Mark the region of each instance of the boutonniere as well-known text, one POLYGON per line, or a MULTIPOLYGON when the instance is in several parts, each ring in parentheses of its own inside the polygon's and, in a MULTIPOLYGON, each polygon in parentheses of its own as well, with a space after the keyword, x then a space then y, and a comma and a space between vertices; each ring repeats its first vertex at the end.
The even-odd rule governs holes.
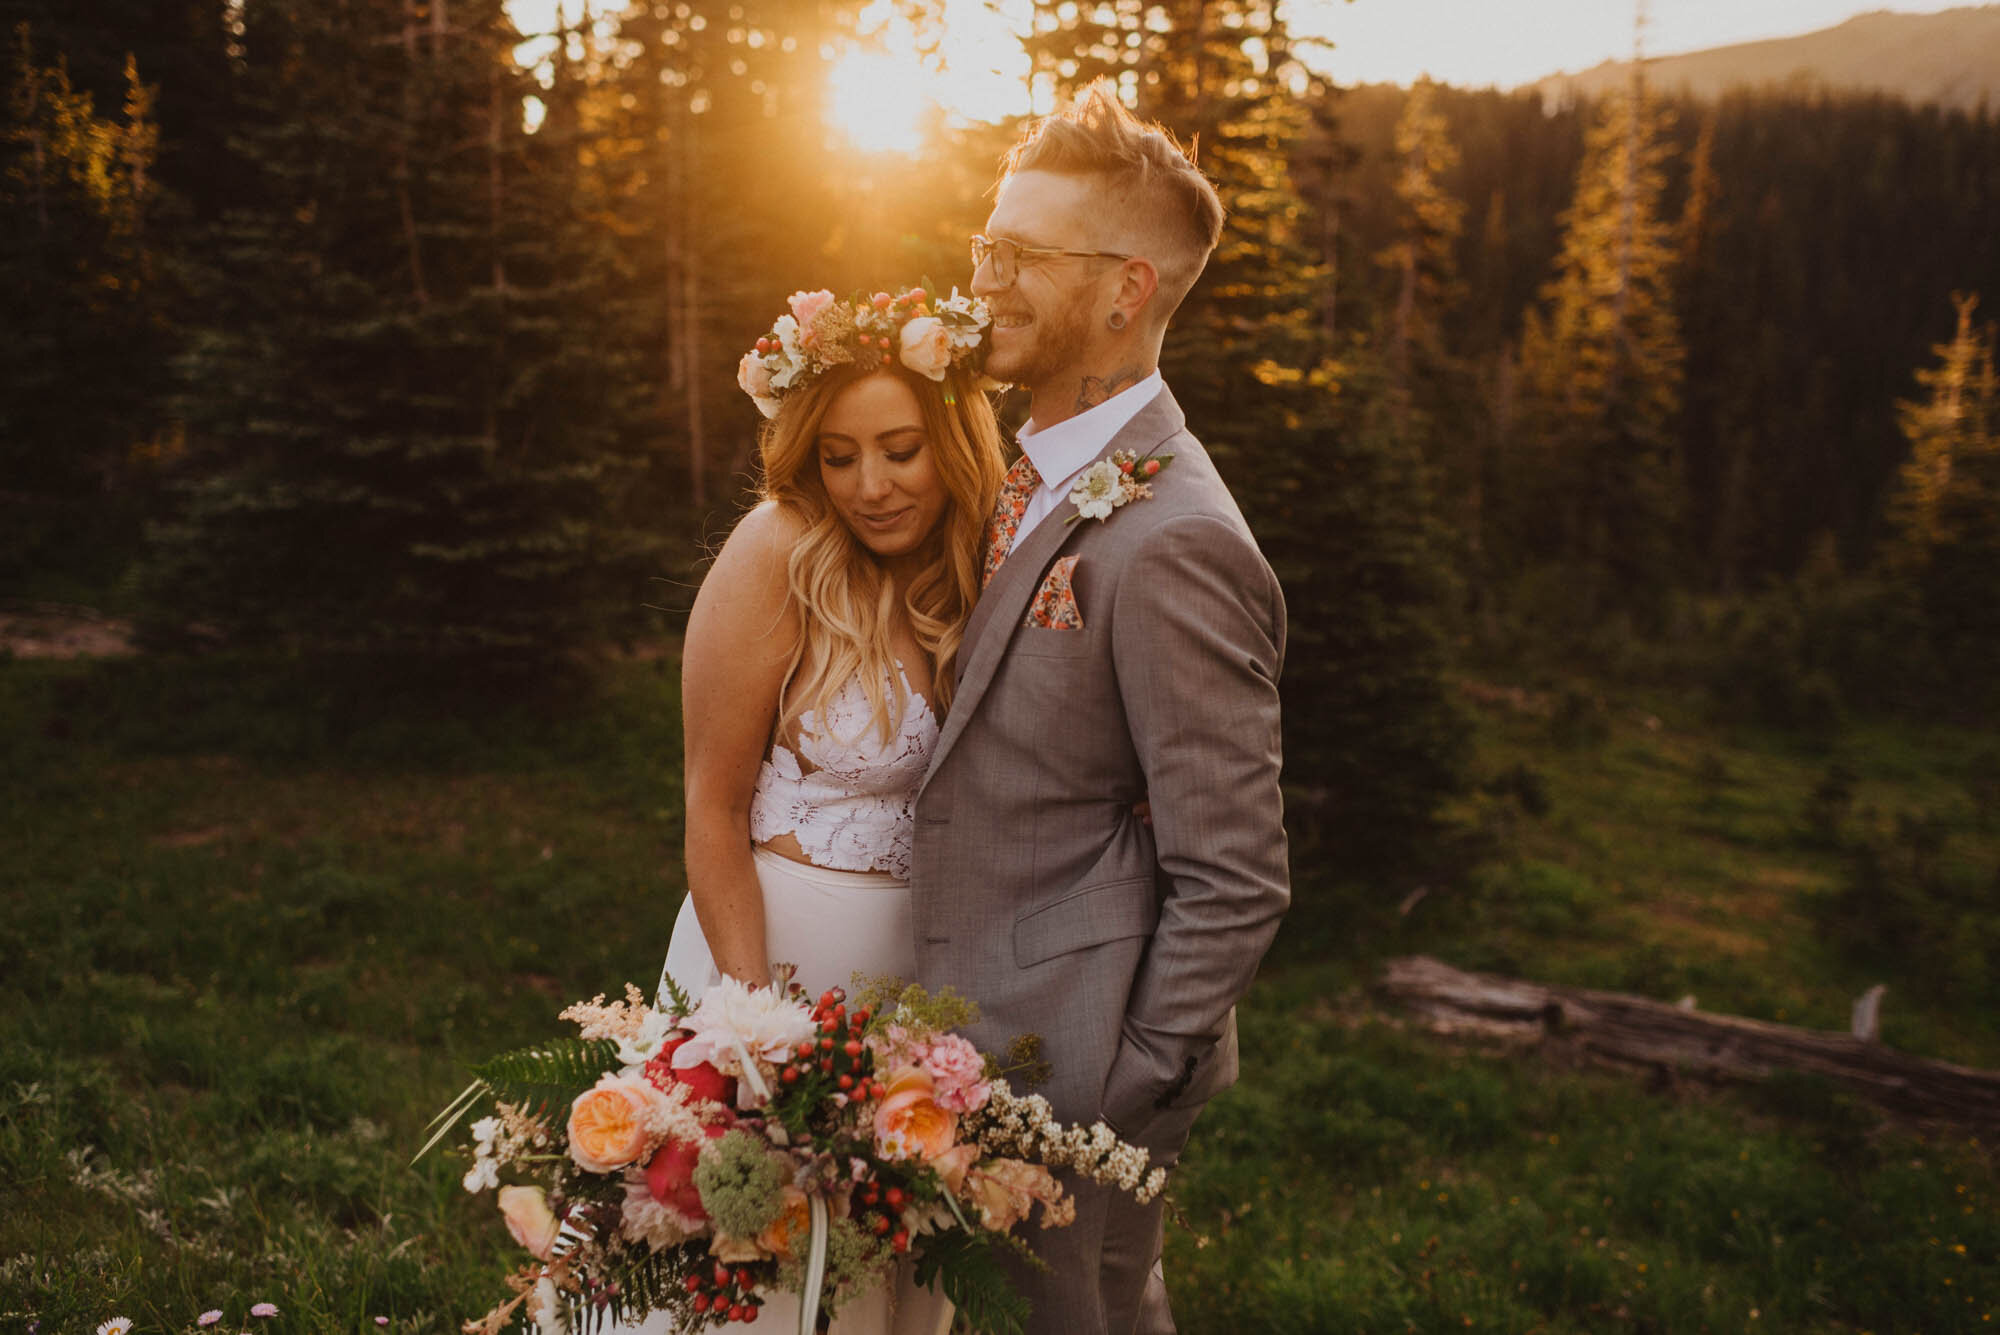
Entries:
POLYGON ((1136 500, 1150 499, 1152 495, 1151 481, 1173 460, 1173 455, 1139 456, 1128 450, 1118 450, 1086 469, 1068 495, 1077 510, 1065 523, 1074 523, 1081 519, 1105 520, 1116 509, 1136 500))

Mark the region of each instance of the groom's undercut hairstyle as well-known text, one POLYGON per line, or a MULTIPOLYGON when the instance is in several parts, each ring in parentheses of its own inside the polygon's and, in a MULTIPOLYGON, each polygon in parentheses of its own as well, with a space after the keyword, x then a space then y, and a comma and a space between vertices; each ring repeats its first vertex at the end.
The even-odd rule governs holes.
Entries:
POLYGON ((1032 124, 1002 162, 1002 179, 1027 170, 1101 177, 1112 198, 1099 216, 1122 231, 1127 241, 1115 245, 1111 236, 1100 237, 1101 248, 1133 252, 1152 261, 1159 273, 1159 323, 1164 324, 1192 288, 1220 238, 1225 209, 1212 183, 1164 125, 1143 123, 1120 100, 1113 85, 1103 79, 1087 87, 1070 105, 1032 124))

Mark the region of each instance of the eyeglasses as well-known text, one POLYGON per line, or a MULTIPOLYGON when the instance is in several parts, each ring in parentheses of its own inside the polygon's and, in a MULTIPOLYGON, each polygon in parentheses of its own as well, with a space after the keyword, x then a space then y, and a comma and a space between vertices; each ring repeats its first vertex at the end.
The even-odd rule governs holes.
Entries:
POLYGON ((1002 286, 1010 286, 1018 279, 1021 260, 1033 261, 1057 257, 1110 258, 1122 261, 1134 258, 1130 255, 1113 252, 1026 246, 1005 238, 997 239, 975 234, 970 240, 972 260, 975 270, 982 264, 991 261, 993 279, 1002 286))

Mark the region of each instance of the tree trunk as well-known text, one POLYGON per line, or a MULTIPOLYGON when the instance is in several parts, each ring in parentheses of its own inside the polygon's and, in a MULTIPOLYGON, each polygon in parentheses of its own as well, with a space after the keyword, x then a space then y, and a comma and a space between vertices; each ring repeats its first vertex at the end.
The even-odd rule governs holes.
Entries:
POLYGON ((503 250, 504 182, 503 178, 504 118, 505 110, 499 71, 496 67, 490 75, 488 151, 489 155, 489 244, 491 252, 491 280, 496 294, 504 294, 507 287, 503 250))
POLYGON ((38 235, 45 239, 50 229, 50 222, 47 200, 47 185, 46 142, 44 132, 38 127, 28 132, 33 152, 34 196, 38 235))
POLYGON ((418 36, 415 21, 414 0, 404 0, 404 21, 402 33, 406 62, 401 125, 399 129, 397 155, 393 171, 414 296, 420 308, 429 304, 411 193, 410 145, 416 113, 416 79, 418 64, 418 36))
POLYGON ((1690 1002, 1678 1006, 1626 994, 1550 986, 1497 976, 1464 972, 1424 956, 1389 960, 1377 991, 1415 1013, 1435 1032, 1493 1039, 1569 1052, 1614 1064, 1725 1081, 1758 1081, 1785 1070, 1831 1079, 1888 1110, 1922 1123, 2000 1131, 2000 1073, 1915 1057, 1854 1036, 1696 1011, 1690 1002))
POLYGON ((678 394, 685 414, 689 501, 698 508, 707 504, 699 373, 697 353, 700 326, 698 265, 692 254, 692 215, 689 185, 694 173, 691 148, 693 117, 680 90, 670 90, 667 95, 667 135, 663 146, 667 183, 667 204, 663 243, 666 253, 666 289, 668 374, 666 379, 668 395, 678 394))

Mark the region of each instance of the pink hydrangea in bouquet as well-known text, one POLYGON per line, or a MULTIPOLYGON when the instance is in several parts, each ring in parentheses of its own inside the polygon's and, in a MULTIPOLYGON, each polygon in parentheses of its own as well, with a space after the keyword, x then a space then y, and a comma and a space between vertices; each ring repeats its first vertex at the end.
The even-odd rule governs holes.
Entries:
POLYGON ((667 979, 656 1006, 628 983, 624 1001, 578 1003, 561 1012, 581 1033, 501 1055, 475 1067, 475 1082, 441 1114, 426 1152, 483 1102, 492 1110, 472 1124, 467 1190, 495 1190, 504 1223, 531 1258, 507 1279, 514 1296, 463 1328, 470 1335, 495 1335, 518 1311, 544 1330, 585 1329, 666 1309, 679 1329, 757 1320, 768 1294, 798 1293, 801 1329, 882 1281, 900 1256, 913 1258, 917 1283, 938 1287, 975 1331, 1019 1332, 1027 1312, 998 1267, 1000 1251, 1026 1248, 1013 1231, 1029 1222, 1056 1228, 1074 1220, 1074 1203, 1051 1170, 1064 1169, 1152 1200, 1166 1176, 1101 1123, 1085 1128, 1057 1124, 1045 1098, 1014 1094, 1001 1067, 954 1031, 977 1018, 969 1001, 888 980, 865 981, 853 1007, 839 988, 810 999, 797 987, 756 988, 725 978, 694 1004, 667 979))

